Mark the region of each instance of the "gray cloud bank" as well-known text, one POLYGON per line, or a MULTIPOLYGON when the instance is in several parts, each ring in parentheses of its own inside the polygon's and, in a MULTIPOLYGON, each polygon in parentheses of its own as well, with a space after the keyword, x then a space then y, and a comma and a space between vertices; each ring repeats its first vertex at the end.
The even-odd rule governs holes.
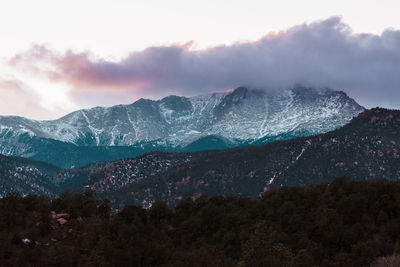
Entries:
POLYGON ((342 22, 340 18, 334 17, 326 20, 295 26, 284 31, 269 34, 257 41, 238 43, 227 46, 221 46, 199 51, 192 50, 187 46, 171 46, 151 47, 139 52, 134 52, 119 62, 94 59, 87 53, 75 53, 70 51, 63 54, 57 54, 43 47, 38 46, 26 53, 20 54, 9 61, 11 65, 25 70, 30 69, 43 74, 54 81, 64 81, 74 86, 76 94, 101 92, 106 94, 118 92, 119 95, 144 95, 148 94, 161 96, 171 93, 191 95, 229 89, 242 85, 270 90, 286 88, 299 84, 343 90, 367 107, 378 106, 400 108, 400 30, 386 30, 381 35, 353 33, 350 27, 342 22), (38 63, 50 64, 51 68, 41 68, 38 63))

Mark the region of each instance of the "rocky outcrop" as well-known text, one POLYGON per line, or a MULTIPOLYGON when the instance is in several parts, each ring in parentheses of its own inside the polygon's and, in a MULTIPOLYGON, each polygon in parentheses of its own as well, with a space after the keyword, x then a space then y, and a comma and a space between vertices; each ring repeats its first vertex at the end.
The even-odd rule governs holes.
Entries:
POLYGON ((55 211, 51 211, 51 218, 50 225, 52 229, 57 229, 58 227, 63 225, 67 223, 70 218, 70 214, 66 213, 58 213, 58 215, 55 211))

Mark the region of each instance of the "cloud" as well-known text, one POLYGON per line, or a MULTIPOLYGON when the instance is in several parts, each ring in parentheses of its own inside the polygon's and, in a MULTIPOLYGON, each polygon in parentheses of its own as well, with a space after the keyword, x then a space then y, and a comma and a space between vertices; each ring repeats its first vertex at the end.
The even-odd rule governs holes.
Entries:
POLYGON ((11 115, 22 116, 32 118, 40 117, 41 118, 51 118, 52 116, 51 112, 45 108, 40 104, 41 98, 35 91, 30 88, 25 84, 17 79, 12 77, 2 78, 0 76, 0 93, 1 97, 0 114, 3 115, 11 115))
POLYGON ((73 93, 77 95, 98 94, 106 94, 123 96, 152 95, 162 96, 171 93, 191 95, 234 88, 243 85, 270 90, 286 88, 298 83, 318 87, 329 87, 345 91, 366 106, 400 107, 400 31, 389 29, 379 35, 353 33, 350 27, 342 22, 340 18, 334 17, 326 20, 295 26, 283 31, 268 34, 257 41, 237 43, 229 46, 223 45, 204 50, 190 50, 190 44, 181 45, 150 47, 142 51, 132 53, 118 62, 95 58, 89 52, 79 53, 69 51, 60 54, 41 46, 35 46, 27 52, 16 55, 8 63, 19 70, 32 72, 37 75, 41 75, 54 82, 66 82, 75 88, 73 93))

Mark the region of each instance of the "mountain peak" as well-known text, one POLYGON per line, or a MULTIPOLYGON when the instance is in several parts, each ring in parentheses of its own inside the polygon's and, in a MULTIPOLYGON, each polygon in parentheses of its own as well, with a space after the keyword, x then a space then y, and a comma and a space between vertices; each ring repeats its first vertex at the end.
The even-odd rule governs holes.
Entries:
POLYGON ((250 95, 259 95, 264 94, 267 92, 266 90, 251 88, 243 86, 237 88, 233 91, 232 91, 230 95, 237 97, 244 98, 248 97, 250 95))
POLYGON ((354 101, 342 93, 335 91, 322 91, 312 88, 296 88, 294 92, 290 90, 276 91, 269 91, 254 89, 242 86, 229 93, 210 94, 190 98, 172 95, 159 100, 141 99, 130 105, 121 105, 105 108, 97 108, 76 111, 65 116, 61 119, 53 121, 33 121, 20 118, 1 118, 0 125, 0 152, 9 155, 37 155, 42 145, 47 146, 49 140, 66 142, 80 147, 137 146, 143 147, 152 142, 153 149, 174 150, 185 147, 194 142, 207 136, 218 136, 234 146, 249 143, 263 143, 279 139, 284 139, 327 132, 342 126, 364 109, 354 101), (28 134, 30 138, 20 139, 28 134), (31 143, 37 144, 33 150, 31 143))
POLYGON ((161 99, 161 101, 174 100, 185 98, 186 97, 174 95, 168 95, 161 99))
POLYGON ((134 104, 140 105, 152 102, 154 101, 150 99, 141 98, 139 99, 131 104, 132 105, 136 105, 134 104))
POLYGON ((241 86, 237 88, 231 93, 235 94, 242 95, 247 93, 250 89, 246 87, 242 86, 241 86))

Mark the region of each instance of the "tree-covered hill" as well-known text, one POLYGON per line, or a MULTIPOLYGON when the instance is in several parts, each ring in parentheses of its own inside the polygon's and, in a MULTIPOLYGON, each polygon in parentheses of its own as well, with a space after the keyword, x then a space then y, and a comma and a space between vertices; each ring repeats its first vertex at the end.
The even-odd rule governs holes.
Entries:
POLYGON ((51 197, 55 197, 59 192, 57 187, 53 182, 52 175, 57 172, 59 168, 46 163, 15 157, 11 157, 0 155, 0 197, 5 195, 10 192, 17 192, 25 194, 36 194, 45 195, 51 197))
POLYGON ((339 178, 330 183, 324 183, 309 187, 284 187, 269 190, 256 199, 231 196, 200 197, 196 199, 186 198, 181 200, 172 211, 165 202, 155 202, 149 210, 134 206, 126 206, 118 213, 110 214, 109 202, 97 200, 90 191, 80 195, 63 194, 52 201, 46 198, 32 195, 23 197, 13 194, 0 199, 0 266, 236 266, 322 266, 326 267, 357 266, 367 266, 376 261, 375 266, 398 266, 400 249, 400 182, 381 180, 356 182, 345 178, 339 178), (377 265, 385 261, 393 261, 393 265, 377 265))

